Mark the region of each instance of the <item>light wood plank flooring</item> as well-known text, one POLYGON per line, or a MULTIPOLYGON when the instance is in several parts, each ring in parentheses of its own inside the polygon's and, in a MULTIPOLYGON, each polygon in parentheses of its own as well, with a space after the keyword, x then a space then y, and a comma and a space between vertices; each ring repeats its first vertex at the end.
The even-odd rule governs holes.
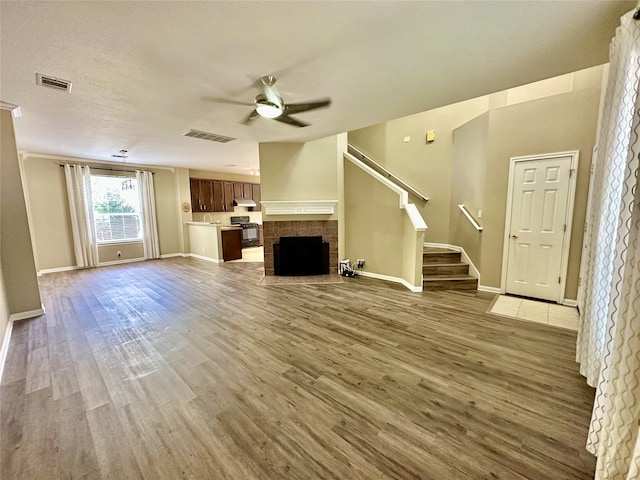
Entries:
POLYGON ((430 292, 416 295, 401 287, 362 277, 325 285, 257 286, 262 274, 261 263, 241 263, 217 265, 193 259, 178 258, 42 276, 40 280, 47 315, 15 324, 0 392, 1 479, 341 479, 530 479, 535 480, 592 479, 595 462, 584 448, 593 395, 574 363, 576 332, 485 314, 494 295, 471 292, 430 292))

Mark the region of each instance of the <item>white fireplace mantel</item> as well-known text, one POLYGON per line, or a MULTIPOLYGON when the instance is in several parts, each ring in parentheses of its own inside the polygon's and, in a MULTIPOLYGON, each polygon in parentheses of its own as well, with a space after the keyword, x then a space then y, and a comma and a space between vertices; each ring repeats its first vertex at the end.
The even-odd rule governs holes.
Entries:
POLYGON ((299 200, 295 201, 261 201, 262 209, 263 214, 270 215, 331 215, 335 213, 335 208, 338 203, 338 200, 299 200))

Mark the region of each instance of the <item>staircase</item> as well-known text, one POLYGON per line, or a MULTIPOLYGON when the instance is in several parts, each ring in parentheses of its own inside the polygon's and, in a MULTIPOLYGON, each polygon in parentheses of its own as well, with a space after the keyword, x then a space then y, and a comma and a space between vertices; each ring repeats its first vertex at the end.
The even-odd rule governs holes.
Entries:
POLYGON ((469 275, 469 265, 461 261, 461 253, 456 251, 445 248, 431 247, 424 247, 423 252, 423 291, 448 290, 477 290, 477 279, 469 275))

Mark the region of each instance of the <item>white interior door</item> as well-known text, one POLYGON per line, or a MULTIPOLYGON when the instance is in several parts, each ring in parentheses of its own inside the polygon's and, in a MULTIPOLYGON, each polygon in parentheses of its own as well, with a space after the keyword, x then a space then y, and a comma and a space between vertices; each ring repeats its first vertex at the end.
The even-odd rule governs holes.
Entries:
POLYGON ((505 291, 509 293, 548 300, 558 301, 564 295, 560 288, 565 285, 561 278, 567 261, 563 257, 563 248, 565 244, 565 236, 569 234, 568 222, 570 183, 573 154, 568 154, 563 156, 517 161, 512 165, 511 203, 508 236, 508 255, 505 291))

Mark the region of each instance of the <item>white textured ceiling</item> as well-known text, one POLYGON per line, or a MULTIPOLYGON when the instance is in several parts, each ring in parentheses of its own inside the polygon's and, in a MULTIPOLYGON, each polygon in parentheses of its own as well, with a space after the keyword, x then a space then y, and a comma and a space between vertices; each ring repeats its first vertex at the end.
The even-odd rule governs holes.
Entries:
POLYGON ((258 142, 309 140, 347 131, 606 62, 609 44, 621 15, 634 7, 635 1, 583 1, 313 2, 129 2, 4 2, 0 2, 0 100, 20 105, 24 117, 14 120, 18 149, 31 152, 105 160, 122 148, 130 150, 130 163, 175 166, 242 173, 258 167, 258 142), (285 103, 332 97, 332 107, 297 115, 313 126, 298 128, 260 118, 248 127, 241 123, 252 107, 212 101, 218 98, 250 103, 256 94, 255 81, 264 74, 274 74, 285 103), (36 86, 36 72, 73 81, 71 94, 36 86), (219 144, 180 136, 191 128, 238 138, 234 142, 219 144), (236 168, 223 167, 232 162, 236 168))

